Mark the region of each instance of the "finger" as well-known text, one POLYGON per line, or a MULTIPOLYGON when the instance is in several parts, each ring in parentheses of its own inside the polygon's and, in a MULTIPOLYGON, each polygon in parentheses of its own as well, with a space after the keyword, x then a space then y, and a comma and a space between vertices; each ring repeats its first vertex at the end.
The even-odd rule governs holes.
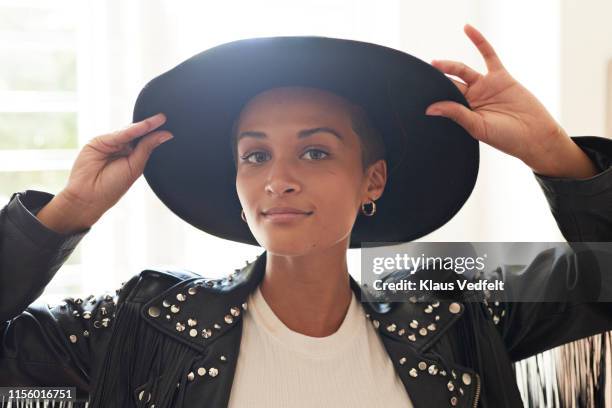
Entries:
POLYGON ((161 144, 168 140, 172 139, 173 135, 169 132, 165 131, 158 131, 148 135, 141 139, 133 151, 127 158, 131 168, 136 169, 140 175, 143 172, 149 157, 153 150, 161 144))
POLYGON ((464 25, 464 31, 477 48, 483 57, 489 71, 492 71, 500 69, 504 69, 503 65, 497 55, 492 46, 482 34, 475 28, 469 24, 464 25))
POLYGON ((103 137, 106 143, 113 145, 125 144, 133 139, 144 135, 154 130, 166 122, 166 116, 161 112, 142 121, 134 123, 122 129, 107 135, 103 137))
POLYGON ((112 156, 117 156, 121 157, 129 155, 134 149, 131 145, 127 144, 120 146, 121 147, 120 149, 113 152, 112 156))
POLYGON ((445 60, 432 60, 431 65, 438 69, 444 73, 457 76, 466 82, 470 86, 479 80, 482 76, 482 75, 462 62, 457 61, 445 60))
POLYGON ((456 80, 447 76, 455 85, 464 96, 465 96, 466 93, 468 89, 468 87, 465 83, 456 80))
POLYGON ((429 106, 426 111, 426 115, 444 116, 456 122, 475 138, 481 140, 483 132, 481 119, 479 115, 460 103, 449 101, 445 101, 441 102, 437 102, 429 106))

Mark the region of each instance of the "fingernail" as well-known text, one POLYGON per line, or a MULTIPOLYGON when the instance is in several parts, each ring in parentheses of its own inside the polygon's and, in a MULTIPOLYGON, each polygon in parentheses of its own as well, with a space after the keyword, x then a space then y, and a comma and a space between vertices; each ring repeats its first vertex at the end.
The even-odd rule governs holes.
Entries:
POLYGON ((160 112, 152 116, 151 118, 155 118, 153 119, 160 121, 164 121, 166 119, 164 114, 160 112))
POLYGON ((441 115, 442 112, 439 109, 435 108, 429 108, 428 110, 427 108, 426 115, 438 116, 441 115))
POLYGON ((158 139, 158 145, 163 143, 173 138, 173 135, 169 134, 163 136, 158 139))

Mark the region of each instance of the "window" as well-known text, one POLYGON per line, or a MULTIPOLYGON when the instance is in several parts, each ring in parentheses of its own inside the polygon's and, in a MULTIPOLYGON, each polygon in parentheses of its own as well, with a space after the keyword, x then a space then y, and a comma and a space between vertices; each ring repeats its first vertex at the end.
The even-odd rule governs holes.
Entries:
MULTIPOLYGON (((41 190, 55 194, 64 186, 68 178, 70 168, 78 148, 78 101, 79 97, 78 76, 78 8, 75 1, 57 0, 52 2, 31 0, 0 1, 0 116, 0 201, 5 205, 13 192, 29 189, 41 190)), ((76 288, 67 282, 77 282, 74 278, 82 261, 81 247, 77 247, 65 264, 62 278, 54 282, 59 292, 73 292, 76 288)))

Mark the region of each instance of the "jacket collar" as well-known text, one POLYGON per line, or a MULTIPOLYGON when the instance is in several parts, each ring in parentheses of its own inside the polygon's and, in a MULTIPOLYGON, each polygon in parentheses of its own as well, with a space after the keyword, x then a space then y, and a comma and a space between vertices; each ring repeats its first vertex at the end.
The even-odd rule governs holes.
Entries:
MULTIPOLYGON (((350 285, 366 312, 367 317, 378 332, 399 376, 415 406, 448 406, 467 407, 473 404, 478 392, 476 386, 477 374, 468 368, 456 365, 451 366, 439 360, 436 353, 428 352, 441 337, 464 313, 465 303, 440 299, 424 302, 413 299, 407 302, 376 302, 367 300, 375 298, 375 294, 367 287, 359 284, 350 276, 350 285), (432 383, 434 388, 443 392, 432 394, 432 383)), ((260 283, 265 273, 266 255, 265 250, 256 260, 220 279, 209 279, 193 273, 172 271, 167 273, 175 276, 179 281, 162 292, 146 301, 141 309, 140 315, 156 328, 175 339, 195 349, 202 354, 236 325, 240 325, 239 330, 232 333, 241 334, 241 321, 244 311, 248 309, 247 297, 260 283)), ((231 380, 227 384, 227 393, 231 388, 231 380)))
MULTIPOLYGON (((249 295, 260 283, 264 276, 267 252, 265 251, 252 262, 223 278, 217 279, 207 279, 195 274, 180 274, 182 280, 148 301, 141 310, 142 316, 159 329, 193 347, 201 351, 235 325, 242 317, 242 313, 248 306, 246 302, 249 295)), ((409 345, 418 352, 423 352, 430 348, 463 313, 464 303, 439 300, 424 303, 413 297, 408 302, 381 302, 371 301, 376 295, 370 288, 361 285, 350 275, 350 286, 364 308, 374 327, 384 335, 409 345)))

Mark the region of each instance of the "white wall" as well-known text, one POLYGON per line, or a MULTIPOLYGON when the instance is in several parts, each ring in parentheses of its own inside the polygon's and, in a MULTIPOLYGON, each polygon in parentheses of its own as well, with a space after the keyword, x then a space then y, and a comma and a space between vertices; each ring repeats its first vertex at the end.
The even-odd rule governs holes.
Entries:
POLYGON ((562 103, 561 110, 564 125, 567 131, 574 135, 591 135, 612 137, 612 134, 605 134, 606 91, 610 85, 606 83, 606 69, 608 61, 612 58, 612 2, 605 0, 591 0, 587 1, 567 0, 561 0, 561 7, 561 99, 562 103))

